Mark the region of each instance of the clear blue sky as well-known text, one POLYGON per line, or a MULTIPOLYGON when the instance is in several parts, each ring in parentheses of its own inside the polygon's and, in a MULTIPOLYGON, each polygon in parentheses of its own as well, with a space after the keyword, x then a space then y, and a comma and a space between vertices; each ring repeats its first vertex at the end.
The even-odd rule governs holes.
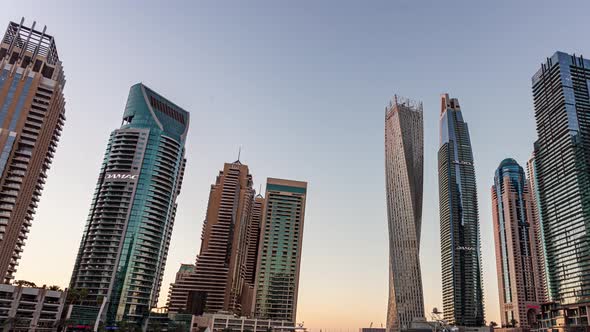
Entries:
POLYGON ((313 330, 336 331, 385 322, 387 291, 387 248, 383 134, 384 107, 394 92, 424 102, 425 164, 423 229, 421 255, 427 313, 441 305, 437 166, 439 97, 445 91, 458 98, 470 127, 478 181, 487 320, 499 321, 492 227, 490 189, 495 168, 504 157, 514 157, 523 166, 531 152, 535 136, 530 79, 543 60, 557 50, 589 55, 589 1, 373 1, 369 2, 315 1, 158 2, 130 1, 5 1, 0 12, 0 26, 24 16, 48 27, 48 33, 54 35, 66 70, 67 121, 16 277, 49 284, 67 285, 110 130, 118 127, 130 85, 143 82, 191 112, 191 124, 187 144, 188 165, 181 195, 161 297, 161 304, 180 262, 192 263, 198 249, 209 189, 223 163, 235 160, 239 145, 243 146, 242 161, 251 167, 257 187, 269 176, 309 181, 298 318, 313 330))

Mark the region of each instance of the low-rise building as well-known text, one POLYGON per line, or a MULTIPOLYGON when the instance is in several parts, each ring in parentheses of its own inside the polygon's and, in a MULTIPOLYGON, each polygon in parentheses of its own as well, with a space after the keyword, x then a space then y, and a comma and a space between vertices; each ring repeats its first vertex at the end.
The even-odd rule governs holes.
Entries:
POLYGON ((371 327, 367 328, 359 328, 359 332, 386 332, 386 328, 382 327, 371 327))
POLYGON ((7 284, 0 284, 0 325, 6 331, 22 332, 29 331, 57 331, 61 321, 62 312, 66 301, 66 291, 50 290, 44 287, 40 288, 36 287, 26 287, 7 284))
POLYGON ((65 324, 68 331, 92 331, 97 323, 98 318, 100 313, 100 306, 94 305, 90 305, 70 304, 65 311, 65 324))
POLYGON ((191 332, 200 332, 208 329, 211 332, 219 332, 223 331, 242 332, 291 332, 295 331, 300 332, 304 332, 307 330, 301 326, 297 326, 293 323, 288 321, 283 321, 264 319, 260 319, 244 317, 240 317, 223 313, 218 313, 216 314, 205 314, 201 316, 193 316, 191 327, 191 332))
POLYGON ((534 331, 541 332, 555 332, 584 331, 590 332, 590 303, 578 304, 561 305, 555 302, 549 302, 541 305, 541 310, 537 317, 539 327, 534 331))

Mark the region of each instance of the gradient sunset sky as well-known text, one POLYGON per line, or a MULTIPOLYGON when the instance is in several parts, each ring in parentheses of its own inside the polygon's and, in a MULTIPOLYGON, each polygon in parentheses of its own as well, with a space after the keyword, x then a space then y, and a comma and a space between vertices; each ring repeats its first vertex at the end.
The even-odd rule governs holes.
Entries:
POLYGON ((67 286, 110 131, 119 127, 130 85, 143 82, 192 113, 187 143, 187 167, 160 299, 162 305, 180 263, 193 263, 200 244, 200 236, 210 187, 224 162, 234 162, 242 145, 242 162, 250 166, 256 188, 271 176, 309 182, 301 272, 298 319, 314 331, 353 331, 362 326, 385 324, 387 293, 387 231, 384 173, 384 108, 394 93, 424 101, 425 150, 424 199, 421 256, 426 312, 442 307, 440 267, 437 164, 440 93, 458 97, 471 134, 478 185, 483 261, 486 321, 500 321, 492 227, 490 188, 495 168, 505 157, 513 157, 524 167, 536 138, 531 95, 531 78, 544 60, 557 50, 590 56, 590 1, 285 1, 61 1, 4 0, 0 7, 0 31, 11 21, 19 21, 22 16, 48 26, 48 33, 54 35, 66 75, 66 124, 16 277, 42 284, 67 286))

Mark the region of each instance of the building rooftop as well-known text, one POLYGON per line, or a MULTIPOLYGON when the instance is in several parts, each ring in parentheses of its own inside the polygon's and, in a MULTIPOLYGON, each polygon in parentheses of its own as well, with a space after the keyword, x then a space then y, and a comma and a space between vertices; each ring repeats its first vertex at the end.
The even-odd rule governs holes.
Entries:
POLYGON ((395 93, 393 97, 389 102, 385 109, 386 116, 393 110, 403 108, 409 109, 416 112, 423 112, 423 103, 420 101, 413 100, 409 98, 400 96, 395 93))
POLYGON ((590 68, 590 60, 586 59, 581 55, 577 56, 574 54, 570 54, 560 51, 556 51, 552 56, 547 58, 545 62, 541 64, 541 68, 533 75, 532 80, 533 85, 537 83, 540 79, 544 71, 560 63, 563 64, 568 64, 588 68, 590 68))
POLYGON ((34 58, 36 56, 41 56, 46 58, 48 64, 55 65, 60 61, 54 39, 51 35, 46 34, 46 26, 43 27, 42 31, 36 30, 36 22, 33 22, 32 26, 28 27, 24 25, 24 18, 22 18, 20 23, 10 22, 1 43, 10 45, 9 52, 16 47, 32 53, 34 58))

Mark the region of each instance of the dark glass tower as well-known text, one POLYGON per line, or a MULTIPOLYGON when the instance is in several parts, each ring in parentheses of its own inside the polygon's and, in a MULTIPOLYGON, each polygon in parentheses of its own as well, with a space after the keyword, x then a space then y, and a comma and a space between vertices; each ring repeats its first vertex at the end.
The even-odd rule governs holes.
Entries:
POLYGON ((464 122, 458 100, 445 94, 441 99, 440 132, 440 146, 438 154, 441 246, 443 305, 444 318, 449 324, 459 326, 484 326, 483 290, 482 286, 479 221, 476 183, 472 150, 467 123, 464 122))
POLYGON ((24 26, 24 19, 19 23, 10 22, 0 45, 0 275, 4 282, 10 282, 16 270, 47 176, 65 120, 65 103, 63 91, 65 84, 65 77, 54 39, 44 28, 40 31, 35 29, 35 23, 30 27, 24 26))
POLYGON ((395 96, 393 100, 386 109, 385 120, 385 156, 386 196, 388 212, 389 246, 389 295, 387 317, 387 331, 397 331, 407 329, 415 318, 424 319, 424 306, 422 282, 419 257, 422 209, 423 181, 423 122, 422 103, 395 96))
POLYGON ((539 206, 545 243, 548 286, 551 299, 565 304, 590 302, 590 60, 560 52, 557 52, 543 64, 538 72, 532 78, 534 105, 538 140, 535 145, 535 167, 539 206))
POLYGON ((176 210, 176 199, 179 193, 185 165, 184 146, 189 123, 189 113, 142 84, 137 84, 131 87, 121 127, 112 132, 108 144, 70 284, 70 288, 87 289, 89 294, 85 302, 93 303, 107 302, 101 315, 109 323, 124 320, 141 324, 157 302, 163 272, 167 257, 176 210))

